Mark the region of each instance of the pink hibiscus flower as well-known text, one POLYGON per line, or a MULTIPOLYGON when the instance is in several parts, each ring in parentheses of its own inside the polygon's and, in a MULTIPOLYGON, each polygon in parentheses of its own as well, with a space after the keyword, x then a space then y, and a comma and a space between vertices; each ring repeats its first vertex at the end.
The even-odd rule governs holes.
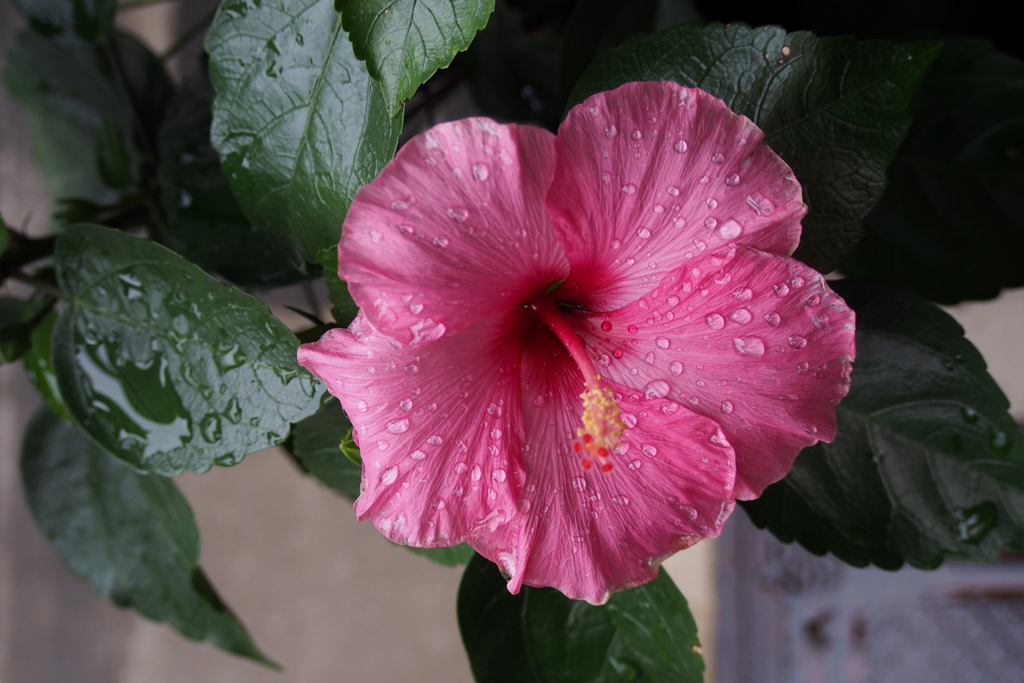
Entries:
POLYGON ((634 83, 589 98, 570 112, 556 136, 537 128, 477 118, 441 124, 411 140, 351 204, 339 248, 339 272, 363 311, 347 330, 337 329, 299 350, 299 362, 323 380, 350 416, 363 457, 362 486, 354 509, 394 542, 425 547, 467 543, 503 568, 513 593, 523 585, 554 586, 568 596, 601 605, 613 591, 650 581, 663 558, 719 531, 737 499, 753 498, 786 474, 800 448, 835 434, 835 405, 847 392, 854 347, 853 314, 816 271, 789 257, 797 245, 805 206, 790 168, 763 144, 761 130, 705 92, 668 83, 634 83))

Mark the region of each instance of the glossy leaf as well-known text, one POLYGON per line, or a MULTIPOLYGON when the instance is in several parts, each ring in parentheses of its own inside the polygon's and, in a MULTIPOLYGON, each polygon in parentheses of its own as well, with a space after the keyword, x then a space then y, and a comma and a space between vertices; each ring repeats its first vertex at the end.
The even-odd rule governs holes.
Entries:
POLYGON ((106 39, 113 31, 113 22, 116 9, 116 0, 14 0, 35 31, 45 35, 72 33, 88 41, 100 42, 106 39))
POLYGON ((803 223, 803 235, 796 256, 824 273, 836 268, 842 255, 855 245, 863 233, 861 222, 881 196, 885 186, 885 172, 911 123, 907 105, 921 77, 940 51, 936 43, 859 42, 851 38, 819 38, 805 32, 787 34, 783 28, 685 24, 650 36, 637 38, 599 56, 577 84, 569 103, 576 103, 591 94, 635 80, 672 80, 686 86, 701 88, 724 100, 732 109, 749 117, 765 132, 765 142, 791 166, 804 191, 804 201, 811 207, 803 223))
POLYGON ((203 268, 217 272, 242 285, 282 285, 296 282, 310 276, 309 270, 293 252, 286 237, 252 223, 241 209, 221 168, 220 157, 210 143, 212 88, 204 73, 187 80, 172 102, 159 133, 161 203, 165 219, 159 235, 163 242, 203 268))
POLYGON ((366 61, 369 73, 380 82, 389 111, 393 114, 397 113, 402 102, 412 97, 418 87, 432 76, 437 69, 447 67, 458 52, 466 50, 478 30, 483 29, 494 8, 494 0, 337 0, 336 4, 342 13, 343 27, 349 34, 356 57, 366 61))
MULTIPOLYGON (((351 440, 351 425, 337 401, 332 401, 325 409, 295 424, 286 446, 301 467, 325 485, 354 501, 360 494, 361 467, 343 452, 344 441, 358 454, 358 449, 351 440)), ((474 552, 466 543, 454 547, 422 548, 400 546, 444 566, 455 566, 467 563, 474 552)))
POLYGON ((1024 285, 1020 256, 1024 251, 1024 81, 1024 62, 997 52, 984 41, 950 38, 915 96, 911 109, 915 121, 889 173, 889 185, 880 203, 868 217, 866 238, 845 259, 842 269, 853 276, 872 278, 904 287, 936 302, 950 304, 966 299, 992 298, 1004 288, 1024 285))
POLYGON ((153 621, 166 621, 187 638, 206 640, 232 653, 270 665, 236 617, 221 600, 199 566, 199 536, 190 507, 169 478, 140 475, 90 441, 86 435, 43 408, 31 421, 23 444, 21 466, 27 501, 45 535, 52 541, 72 572, 88 581, 99 595, 122 607, 131 607, 153 621))
POLYGON ((338 278, 338 246, 334 245, 329 249, 321 250, 317 255, 317 261, 322 267, 330 301, 332 305, 332 315, 339 326, 348 326, 358 313, 358 308, 351 296, 346 283, 338 278))
POLYGON ((104 182, 98 166, 100 132, 105 122, 120 134, 122 147, 135 155, 135 122, 129 97, 138 104, 139 119, 145 135, 152 136, 166 108, 172 88, 162 64, 138 41, 122 34, 115 35, 107 48, 63 42, 26 31, 19 34, 8 56, 5 76, 10 92, 21 106, 30 124, 37 163, 55 199, 71 197, 86 199, 98 204, 111 204, 118 201, 119 193, 104 182), (111 56, 116 56, 123 67, 123 90, 111 69, 111 56))
POLYGON ((235 465, 247 453, 283 442, 292 423, 318 411, 323 387, 295 362, 298 343, 293 334, 257 300, 214 279, 169 250, 147 240, 97 226, 80 225, 69 228, 58 240, 55 256, 59 283, 72 299, 54 330, 53 358, 61 393, 76 420, 95 441, 139 470, 171 475, 184 471, 203 472, 213 465, 235 465))
POLYGON ((1005 550, 1024 550, 1024 440, 1008 411, 1008 401, 991 377, 980 354, 963 336, 960 326, 944 312, 912 294, 875 284, 843 281, 832 284, 857 313, 857 356, 849 395, 838 406, 839 432, 834 442, 804 449, 787 478, 769 488, 761 499, 743 504, 753 520, 787 542, 796 540, 815 553, 830 552, 856 567, 871 564, 894 570, 906 562, 921 569, 938 566, 944 559, 995 560, 1005 550))
POLYGON ((358 188, 373 179, 394 153, 402 125, 401 116, 390 117, 381 94, 361 61, 356 59, 331 0, 229 0, 222 4, 206 38, 211 80, 216 91, 211 138, 240 205, 255 227, 280 235, 300 258, 313 263, 317 251, 337 243, 345 213, 358 188))
POLYGON ((651 681, 702 682, 704 662, 697 650, 699 646, 695 623, 680 592, 662 568, 657 579, 642 586, 613 594, 606 605, 599 607, 567 598, 555 589, 524 587, 518 595, 511 595, 496 565, 476 555, 466 568, 458 595, 458 614, 460 629, 476 680, 489 683, 517 683, 524 681, 551 683, 651 681))

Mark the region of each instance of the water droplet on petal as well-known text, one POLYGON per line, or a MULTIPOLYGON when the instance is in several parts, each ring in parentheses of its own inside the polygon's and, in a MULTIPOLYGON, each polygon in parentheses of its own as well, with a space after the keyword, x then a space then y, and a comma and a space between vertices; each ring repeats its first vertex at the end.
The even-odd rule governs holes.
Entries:
POLYGON ((635 194, 637 188, 634 184, 630 183, 625 185, 621 188, 622 192, 628 195, 632 195, 635 194))
POLYGON ((410 458, 415 461, 420 461, 426 459, 426 454, 422 451, 417 449, 410 453, 410 458))
POLYGON ((639 130, 634 130, 631 136, 633 140, 638 140, 642 139, 643 135, 641 131, 639 130))
POLYGON ((642 465, 642 461, 635 459, 630 461, 627 468, 634 471, 639 469, 642 465))
POLYGON ((439 236, 433 239, 433 243, 434 245, 442 248, 446 247, 449 243, 449 239, 443 236, 439 236))
POLYGON ((617 127, 613 124, 608 124, 605 128, 605 134, 609 139, 614 138, 617 133, 617 127))
POLYGON ((780 324, 781 316, 776 312, 773 311, 766 314, 764 318, 767 323, 772 327, 776 327, 780 324))
POLYGON ((431 435, 426 440, 428 444, 435 446, 439 446, 443 441, 442 437, 438 435, 431 435))
POLYGON ((681 512, 686 516, 688 520, 693 521, 697 519, 698 513, 696 509, 691 506, 684 505, 680 507, 681 512))
POLYGON ((620 349, 614 349, 612 353, 613 357, 617 359, 621 359, 622 358, 624 354, 622 350, 620 349))
POLYGON ((681 375, 684 368, 684 364, 680 361, 677 360, 670 363, 669 368, 672 375, 677 376, 681 375))
POLYGON ((404 418, 387 423, 386 428, 389 433, 396 434, 400 434, 406 432, 409 427, 409 420, 404 418))
POLYGON ((708 198, 706 201, 708 208, 713 209, 717 208, 718 204, 717 200, 713 198, 708 198))
POLYGON ((586 489, 587 485, 586 480, 581 477, 576 477, 572 479, 572 485, 574 489, 578 491, 582 491, 586 489))
POLYGON ((493 428, 490 433, 490 437, 494 440, 499 440, 502 436, 503 433, 501 429, 497 428, 493 428))
POLYGON ((505 470, 501 469, 497 469, 492 472, 492 477, 495 482, 501 483, 505 481, 507 476, 505 470))
POLYGON ((655 361, 655 356, 653 352, 653 351, 647 353, 644 359, 648 364, 653 365, 655 361))
POLYGON ((645 385, 645 396, 648 398, 661 398, 667 396, 670 391, 670 385, 664 380, 654 380, 645 385))
POLYGON ((801 349, 807 346, 807 339, 800 335, 791 335, 789 338, 789 343, 792 347, 801 349))
POLYGON ((733 342, 734 348, 740 355, 754 357, 762 357, 765 351, 765 346, 763 340, 758 337, 751 336, 749 337, 740 337, 734 338, 733 342))
POLYGON ((674 143, 673 147, 674 151, 678 153, 682 153, 686 152, 688 148, 688 144, 685 140, 679 139, 674 143))
POLYGON ((381 233, 375 230, 370 230, 369 233, 370 238, 373 243, 379 243, 382 237, 381 233))
POLYGON ((734 407, 731 401, 726 400, 722 402, 721 407, 721 412, 724 414, 729 414, 733 411, 734 407))
POLYGON ((611 497, 611 501, 616 504, 622 506, 629 505, 630 501, 629 498, 623 495, 617 495, 611 497))
POLYGON ((398 470, 397 466, 393 466, 383 471, 380 480, 383 485, 391 485, 397 480, 398 470))
POLYGON ((450 207, 447 212, 450 218, 455 221, 461 223, 467 219, 469 215, 469 210, 464 207, 450 207))
POLYGON ((742 226, 734 220, 729 220, 718 226, 717 235, 723 239, 730 240, 736 239, 742 234, 743 230, 742 226))
POLYGON ((409 305, 409 311, 414 314, 418 314, 422 312, 424 305, 420 303, 414 303, 409 305))
POLYGON ((642 444, 641 449, 644 455, 652 459, 658 452, 656 447, 652 445, 648 444, 642 444))
POLYGON ((716 330, 722 330, 725 324, 725 320, 723 316, 718 313, 713 313, 706 316, 706 322, 709 328, 716 330))
POLYGON ((724 155, 720 153, 715 153, 711 158, 712 163, 719 164, 723 163, 725 159, 724 155))
POLYGON ((737 174, 733 174, 727 177, 725 181, 726 185, 731 186, 735 186, 739 184, 740 180, 740 176, 737 174))
POLYGON ((636 232, 637 236, 641 239, 648 239, 651 235, 650 230, 645 227, 640 227, 636 232))
POLYGON ((659 348, 664 349, 668 349, 671 343, 670 340, 664 337, 657 337, 656 340, 656 344, 659 348))
POLYGON ((474 465, 472 469, 470 474, 473 481, 478 481, 482 478, 482 473, 481 469, 479 465, 474 465))
POLYGON ((472 165, 472 173, 474 178, 478 181, 482 182, 487 180, 489 176, 489 168, 486 164, 480 163, 472 165))
POLYGON ((628 428, 632 428, 636 426, 637 420, 635 416, 629 413, 622 413, 621 418, 624 425, 628 428))
POLYGON ((630 334, 636 334, 638 331, 638 327, 635 325, 630 325, 626 328, 630 334))
POLYGON ((741 324, 746 324, 750 322, 753 316, 749 310, 745 308, 740 308, 732 312, 729 317, 734 322, 741 324))
POLYGON ((612 328, 612 324, 610 321, 606 320, 600 324, 601 329, 605 332, 610 332, 612 328))

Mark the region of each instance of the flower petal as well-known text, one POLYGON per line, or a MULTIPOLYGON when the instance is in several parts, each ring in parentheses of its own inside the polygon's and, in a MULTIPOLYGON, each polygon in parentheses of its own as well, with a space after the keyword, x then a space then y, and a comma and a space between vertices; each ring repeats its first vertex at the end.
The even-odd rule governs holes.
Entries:
POLYGON ((499 125, 490 119, 476 118, 441 124, 409 141, 374 181, 360 189, 346 218, 339 249, 339 275, 348 285, 356 302, 379 331, 402 342, 416 346, 465 329, 476 319, 533 298, 553 283, 566 277, 568 266, 542 202, 554 164, 553 135, 531 126, 499 125))
POLYGON ((746 117, 733 113, 722 101, 702 91, 666 82, 639 82, 593 96, 571 110, 559 130, 556 142, 557 166, 546 200, 573 271, 573 280, 581 280, 591 309, 611 310, 640 297, 691 256, 732 243, 753 246, 772 253, 790 255, 796 247, 806 206, 801 203, 801 189, 788 166, 762 142, 763 133, 746 117))
POLYGON ((340 398, 352 422, 363 460, 361 494, 354 507, 360 520, 367 517, 393 542, 419 546, 449 546, 503 523, 515 514, 523 474, 517 458, 523 443, 522 420, 519 407, 518 343, 510 342, 507 317, 496 316, 481 321, 462 332, 421 348, 401 346, 375 330, 361 315, 348 330, 331 330, 319 341, 299 348, 299 363, 325 381, 331 393, 340 398))
POLYGON ((527 437, 523 459, 527 473, 519 504, 521 515, 474 546, 502 567, 510 577, 509 590, 517 592, 522 584, 555 587, 569 597, 602 605, 612 592, 655 579, 661 559, 706 537, 715 536, 733 507, 734 454, 717 424, 664 399, 649 399, 614 384, 626 424, 623 442, 611 458, 613 470, 606 473, 582 467, 571 446, 580 422, 582 378, 555 338, 540 341, 531 337, 523 363, 523 406, 527 437))
POLYGON ((659 287, 639 300, 612 313, 590 315, 580 328, 604 375, 646 394, 676 401, 720 424, 737 454, 737 498, 756 498, 767 485, 784 477, 800 449, 821 440, 831 441, 835 433, 835 405, 847 394, 854 351, 854 314, 817 273, 797 260, 735 246, 697 260, 665 277, 659 287))

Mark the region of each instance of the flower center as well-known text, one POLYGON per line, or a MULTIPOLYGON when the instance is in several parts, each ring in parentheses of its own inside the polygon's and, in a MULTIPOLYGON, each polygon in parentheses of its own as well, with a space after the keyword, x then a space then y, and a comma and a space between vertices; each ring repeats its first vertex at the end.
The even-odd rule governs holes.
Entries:
POLYGON ((620 443, 624 429, 620 410, 613 391, 602 380, 580 337, 573 331, 555 305, 546 299, 529 306, 538 317, 559 339, 583 374, 586 389, 580 396, 583 402, 582 426, 577 429, 577 438, 574 443, 574 451, 580 458, 580 464, 585 469, 597 468, 602 472, 610 472, 614 468, 610 458, 614 450, 620 443))

